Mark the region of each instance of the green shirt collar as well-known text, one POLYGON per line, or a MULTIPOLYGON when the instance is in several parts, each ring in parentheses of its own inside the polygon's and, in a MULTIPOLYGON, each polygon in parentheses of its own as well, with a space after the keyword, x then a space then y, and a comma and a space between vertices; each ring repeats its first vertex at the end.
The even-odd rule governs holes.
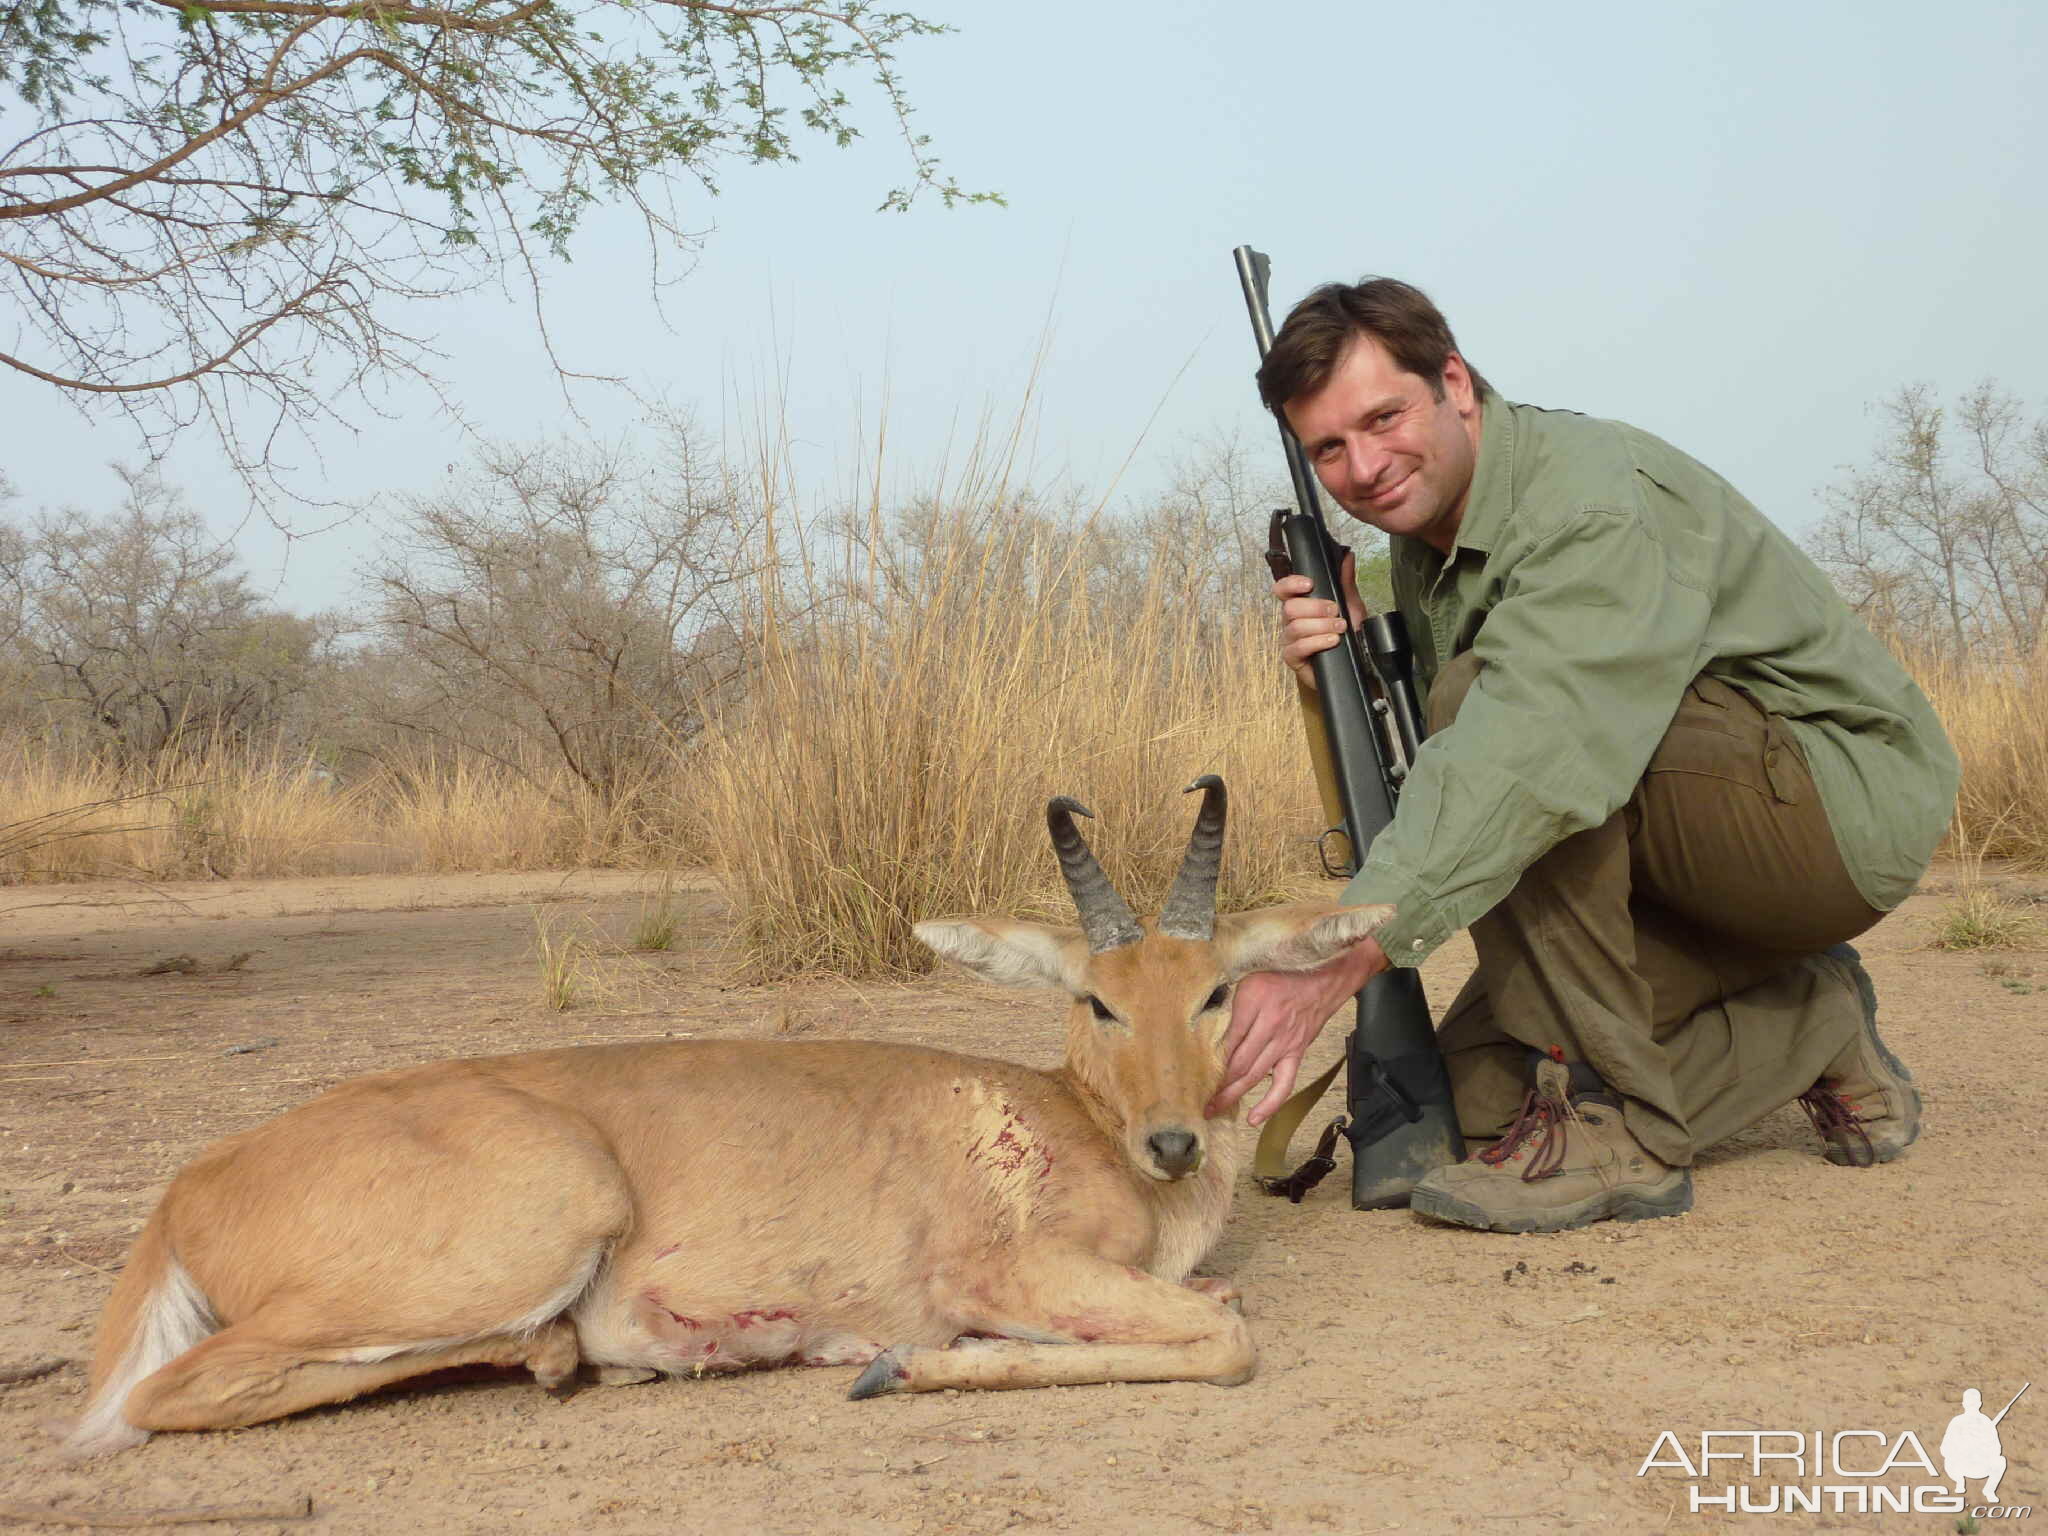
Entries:
POLYGON ((1490 555, 1512 511, 1513 462, 1515 443, 1513 412, 1499 394, 1490 392, 1483 398, 1480 443, 1468 497, 1453 549, 1468 548, 1490 555))

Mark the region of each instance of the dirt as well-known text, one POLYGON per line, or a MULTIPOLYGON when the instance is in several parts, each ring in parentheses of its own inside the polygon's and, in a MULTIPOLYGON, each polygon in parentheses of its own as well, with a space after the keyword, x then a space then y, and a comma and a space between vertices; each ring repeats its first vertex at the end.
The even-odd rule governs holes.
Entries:
MULTIPOLYGON (((2048 1270, 2040 1237, 2048 1211, 2048 953, 1943 953, 1927 942, 1962 873, 1938 874, 1863 942, 1888 1038, 1924 1087, 1928 1129, 1905 1160, 1869 1171, 1828 1166, 1797 1107, 1781 1111, 1703 1160, 1690 1216, 1545 1236, 1490 1236, 1347 1207, 1342 1171, 1297 1208, 1244 1189, 1212 1268, 1239 1282, 1262 1356, 1247 1386, 1131 1385, 846 1401, 853 1369, 796 1369, 588 1391, 562 1403, 515 1376, 413 1386, 244 1431, 169 1435, 102 1462, 63 1463, 44 1429, 80 1408, 91 1327, 127 1247, 168 1178, 196 1151, 353 1075, 404 1063, 576 1042, 797 1033, 921 1042, 1049 1065, 1059 1052, 1059 1003, 948 978, 902 986, 723 987, 724 908, 709 881, 683 881, 676 947, 637 954, 623 947, 648 898, 646 877, 588 874, 57 887, 0 892, 0 1092, 0 1379, 57 1360, 59 1367, 0 1387, 0 1503, 113 1513, 310 1501, 311 1519, 193 1527, 244 1531, 687 1532, 1694 1530, 1753 1527, 1760 1516, 1692 1506, 1691 1489, 1767 1499, 1779 1483, 1857 1488, 1797 1517, 1801 1529, 1950 1531, 1956 1513, 1858 1513, 1869 1488, 1940 1484, 1913 1462, 1906 1431, 1931 1459, 1964 1388, 1980 1388, 1987 1412, 2036 1380, 2000 1427, 2009 1464, 2000 1501, 2048 1522, 2048 1270), (542 1005, 535 924, 601 945, 570 1011, 542 1005), (1693 1478, 1703 1430, 1744 1457, 1755 1432, 1804 1431, 1801 1465, 1724 1462, 1693 1478), (1835 1472, 1811 1465, 1813 1435, 1857 1431, 1835 1472)), ((1472 961, 1461 940, 1424 970, 1432 1000, 1447 1002, 1472 961)))

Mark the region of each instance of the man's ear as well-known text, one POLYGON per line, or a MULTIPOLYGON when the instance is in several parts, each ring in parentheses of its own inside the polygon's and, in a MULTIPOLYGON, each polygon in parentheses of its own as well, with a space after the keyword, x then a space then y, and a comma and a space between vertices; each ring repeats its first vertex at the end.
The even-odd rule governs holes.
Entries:
POLYGON ((924 921, 914 925, 913 935, 944 958, 961 965, 992 982, 1016 986, 1048 986, 1078 992, 1079 978, 1088 954, 1081 930, 1005 918, 967 918, 924 921))
POLYGON ((1442 376, 1442 387, 1461 417, 1469 416, 1478 407, 1479 395, 1468 365, 1459 353, 1452 352, 1447 355, 1442 376))
POLYGON ((1395 915, 1395 908, 1385 905, 1334 907, 1326 903, 1306 903, 1221 915, 1216 920, 1215 944, 1224 956, 1226 969, 1232 980, 1254 971, 1310 971, 1369 935, 1395 915))

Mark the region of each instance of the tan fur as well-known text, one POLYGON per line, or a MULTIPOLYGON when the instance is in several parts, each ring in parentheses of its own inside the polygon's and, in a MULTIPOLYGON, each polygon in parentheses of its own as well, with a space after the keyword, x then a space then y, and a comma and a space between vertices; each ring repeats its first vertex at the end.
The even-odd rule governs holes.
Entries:
POLYGON ((204 1152, 177 1177, 142 1235, 100 1322, 87 1407, 68 1444, 81 1455, 119 1449, 157 1430, 249 1425, 458 1363, 525 1364, 548 1386, 565 1386, 583 1364, 605 1381, 783 1363, 872 1364, 861 1392, 1126 1380, 1242 1381, 1255 1365, 1249 1334, 1208 1285, 1182 1285, 1226 1221, 1237 1162, 1234 1118, 1205 1121, 1229 1009, 1202 1006, 1254 950, 1268 963, 1315 964, 1354 940, 1357 923, 1311 906, 1220 922, 1213 944, 1159 937, 1092 957, 1074 931, 989 918, 919 926, 933 947, 998 980, 1063 987, 1073 996, 1065 1064, 1051 1072, 904 1045, 858 1042, 690 1042, 592 1047, 431 1064, 360 1079, 204 1152), (1180 1148, 1191 1167, 1162 1170, 1149 1139, 1164 1132, 1180 1148), (1118 1016, 1098 1022, 1090 995, 1118 1016))

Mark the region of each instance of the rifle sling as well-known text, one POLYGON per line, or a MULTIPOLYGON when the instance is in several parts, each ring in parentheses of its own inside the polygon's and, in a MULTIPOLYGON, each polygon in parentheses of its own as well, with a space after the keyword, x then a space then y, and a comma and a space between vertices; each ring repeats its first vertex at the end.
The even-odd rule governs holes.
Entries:
POLYGON ((1346 1062, 1342 1055, 1311 1083, 1295 1092, 1263 1126, 1257 1144, 1253 1168, 1255 1183, 1269 1194, 1285 1195, 1297 1204, 1307 1190, 1335 1165, 1329 1153, 1334 1140, 1327 1132, 1323 1140, 1331 1146, 1319 1147, 1317 1154, 1298 1169, 1289 1167, 1288 1144, 1300 1123, 1325 1093, 1346 1062), (1318 1170, 1313 1167, 1319 1162, 1327 1165, 1318 1170))
POLYGON ((1422 1118, 1421 1102, 1435 1098, 1430 1086, 1442 1077, 1441 1061, 1433 1053, 1385 1060, 1362 1054, 1367 1080, 1350 1082, 1350 1121, 1339 1115, 1323 1133, 1312 1156, 1298 1167, 1288 1165, 1289 1143, 1300 1124, 1326 1092, 1340 1070, 1354 1065, 1349 1045, 1346 1052, 1304 1088, 1298 1089, 1264 1125, 1254 1153, 1253 1182, 1267 1194, 1283 1195, 1296 1203, 1336 1166, 1333 1154, 1336 1135, 1344 1132, 1356 1156, 1361 1149, 1422 1118))
MULTIPOLYGON (((1298 1168, 1288 1166, 1288 1144, 1303 1119, 1327 1091, 1346 1061, 1342 1056, 1312 1082, 1294 1093, 1264 1125, 1257 1144, 1253 1170, 1255 1183, 1269 1194, 1284 1195, 1295 1203, 1333 1167, 1334 1125, 1321 1139, 1316 1153, 1298 1168)), ((1345 817, 1334 758, 1317 689, 1297 681, 1297 693, 1313 772, 1328 827, 1323 847, 1326 865, 1336 868, 1356 868, 1350 840, 1344 829, 1345 817)))

